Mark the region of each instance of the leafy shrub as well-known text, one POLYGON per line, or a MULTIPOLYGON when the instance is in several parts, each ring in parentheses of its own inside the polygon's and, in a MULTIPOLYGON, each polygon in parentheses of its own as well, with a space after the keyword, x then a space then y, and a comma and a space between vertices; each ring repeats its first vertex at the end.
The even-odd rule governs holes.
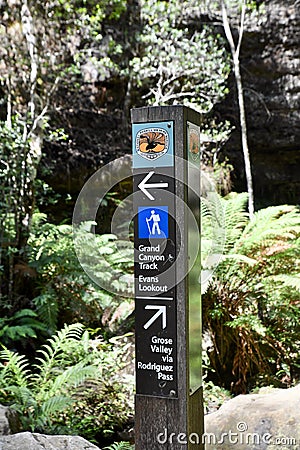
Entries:
POLYGON ((139 51, 131 62, 131 76, 136 85, 148 90, 144 97, 151 103, 158 105, 182 102, 187 105, 198 109, 202 112, 210 110, 217 101, 224 96, 227 91, 224 83, 229 73, 229 66, 223 40, 220 36, 215 36, 206 26, 200 31, 192 31, 183 25, 182 11, 196 7, 193 1, 183 1, 179 3, 175 0, 165 1, 142 0, 140 3, 141 7, 142 32, 139 38, 140 42, 139 51))
POLYGON ((130 407, 127 393, 124 387, 118 382, 106 380, 92 383, 85 383, 83 387, 72 395, 74 402, 68 407, 62 416, 61 422, 67 429, 68 433, 77 434, 85 438, 91 442, 100 443, 103 438, 107 438, 123 428, 126 423, 132 416, 132 407, 130 407))
POLYGON ((72 401, 64 411, 60 414, 56 421, 57 427, 65 433, 78 434, 92 442, 99 443, 115 434, 118 430, 122 430, 123 426, 133 417, 133 401, 134 379, 133 374, 129 375, 124 370, 128 364, 132 367, 132 359, 133 345, 131 341, 131 335, 113 337, 108 343, 100 339, 92 341, 96 349, 93 356, 93 364, 97 365, 99 372, 99 379, 87 380, 78 389, 72 390, 72 401))
POLYGON ((225 199, 220 199, 225 211, 226 240, 223 254, 218 256, 221 262, 217 267, 204 267, 205 270, 210 270, 213 275, 203 296, 204 328, 210 332, 211 346, 209 353, 210 362, 214 372, 210 374, 211 379, 236 393, 245 392, 258 382, 265 383, 285 381, 292 382, 296 377, 300 362, 299 342, 300 338, 300 297, 298 288, 300 261, 299 257, 300 227, 300 215, 297 207, 286 205, 266 208, 257 212, 253 220, 249 221, 245 211, 245 206, 247 198, 245 194, 234 194, 225 199), (294 285, 294 290, 287 286, 294 285))
POLYGON ((20 341, 24 344, 24 340, 28 338, 37 338, 37 332, 45 332, 46 328, 44 324, 39 321, 37 313, 29 309, 22 309, 10 317, 0 317, 0 337, 1 343, 6 346, 17 345, 15 344, 20 341))
POLYGON ((121 441, 123 442, 116 442, 108 447, 104 447, 104 450, 133 450, 134 448, 135 447, 127 442, 121 441))
POLYGON ((70 401, 70 396, 67 392, 68 387, 76 387, 88 378, 97 376, 97 368, 90 364, 90 356, 87 351, 86 343, 87 335, 83 334, 83 326, 79 324, 74 324, 65 327, 49 340, 38 352, 35 363, 31 368, 26 357, 17 353, 4 349, 0 354, 2 362, 0 366, 0 398, 2 403, 10 403, 12 408, 18 411, 24 430, 38 431, 50 427, 55 414, 65 408, 70 401), (75 358, 72 350, 76 348, 77 353, 81 352, 81 358, 75 358))
POLYGON ((211 381, 207 381, 209 382, 204 381, 203 386, 203 397, 204 407, 205 413, 211 413, 218 409, 223 403, 231 398, 231 396, 229 392, 223 388, 215 384, 211 381))
POLYGON ((17 287, 17 277, 14 269, 14 265, 18 259, 22 258, 22 245, 26 237, 28 230, 28 204, 32 198, 31 185, 31 172, 33 169, 33 163, 28 156, 29 152, 29 144, 28 140, 24 139, 24 123, 17 119, 14 119, 10 127, 6 122, 0 121, 0 207, 0 298, 5 297, 5 302, 9 305, 14 306, 14 298, 17 287), (26 185, 26 196, 24 191, 26 185))
POLYGON ((121 442, 115 443, 108 447, 105 447, 104 450, 134 450, 134 446, 127 442, 123 441, 121 442))
POLYGON ((211 413, 218 409, 225 401, 231 398, 231 394, 225 389, 219 386, 214 384, 211 380, 207 380, 209 372, 213 370, 211 367, 209 359, 207 352, 205 348, 205 335, 203 340, 202 357, 202 367, 203 389, 203 400, 204 410, 206 414, 211 413))
MULTIPOLYGON (((90 327, 97 328, 101 322, 108 330, 119 327, 133 311, 133 301, 124 296, 124 289, 122 285, 117 290, 118 294, 114 294, 104 289, 98 288, 88 277, 79 263, 74 248, 72 227, 68 225, 55 225, 45 222, 46 216, 39 214, 35 214, 28 249, 30 264, 31 268, 35 269, 38 275, 39 293, 33 301, 41 318, 47 325, 50 330, 54 331, 65 323, 70 323, 78 321, 90 327)), ((121 270, 125 273, 132 273, 133 259, 128 259, 126 248, 123 253, 116 245, 116 237, 112 235, 96 235, 97 245, 90 248, 84 247, 95 264, 95 269, 108 284, 113 283, 112 277, 115 270, 121 270)), ((81 235, 80 230, 77 239, 85 239, 86 235, 93 235, 83 230, 81 235)))
POLYGON ((109 343, 102 340, 91 340, 88 333, 81 324, 72 324, 65 327, 54 335, 38 352, 34 363, 31 367, 26 357, 6 349, 0 353, 1 362, 0 367, 0 399, 1 403, 7 404, 20 413, 20 420, 24 430, 28 430, 49 433, 63 432, 68 433, 78 433, 95 439, 96 434, 109 434, 132 414, 132 394, 121 385, 122 379, 118 373, 124 365, 124 358, 131 346, 127 341, 125 336, 118 346, 116 341, 109 343))

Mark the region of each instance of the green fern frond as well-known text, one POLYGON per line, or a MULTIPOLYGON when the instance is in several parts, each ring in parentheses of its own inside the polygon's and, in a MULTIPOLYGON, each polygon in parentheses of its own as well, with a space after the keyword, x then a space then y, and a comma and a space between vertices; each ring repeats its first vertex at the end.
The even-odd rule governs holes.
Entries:
POLYGON ((134 448, 135 447, 128 442, 123 441, 121 442, 115 443, 108 447, 105 447, 104 450, 133 450, 134 448))
POLYGON ((219 226, 223 226, 224 220, 224 210, 222 202, 223 201, 222 197, 218 194, 216 192, 208 194, 206 198, 201 197, 200 208, 201 222, 205 221, 206 222, 211 222, 219 226))
POLYGON ((25 386, 18 386, 14 384, 11 384, 2 389, 9 395, 9 397, 13 398, 13 402, 10 406, 14 408, 12 409, 20 410, 21 405, 26 407, 27 409, 31 407, 35 408, 36 406, 36 400, 35 396, 32 395, 32 393, 31 389, 25 386))
POLYGON ((87 366, 83 363, 79 363, 68 368, 62 373, 56 377, 53 383, 48 392, 49 397, 50 396, 58 392, 62 392, 68 388, 73 387, 75 388, 83 383, 86 379, 91 378, 97 378, 98 372, 98 368, 95 366, 90 366, 92 365, 87 366))
MULTIPOLYGON (((56 333, 40 351, 34 367, 30 365, 25 357, 5 349, 0 354, 3 362, 0 366, 0 399, 10 403, 12 408, 19 412, 23 427, 32 431, 49 432, 53 433, 55 426, 59 423, 58 416, 64 417, 66 407, 73 408, 75 391, 85 388, 99 382, 101 374, 101 387, 104 379, 111 377, 116 370, 115 356, 119 354, 110 352, 108 359, 106 349, 111 349, 112 343, 101 342, 101 346, 97 342, 97 349, 91 346, 88 332, 83 330, 82 324, 73 324, 56 333)), ((105 396, 103 402, 104 408, 109 399, 105 396)))
POLYGON ((30 376, 29 363, 26 357, 22 355, 20 355, 5 348, 5 349, 0 352, 0 359, 5 361, 5 364, 1 364, 0 369, 0 385, 9 384, 12 379, 14 384, 21 387, 21 386, 25 387, 29 384, 30 376))
POLYGON ((248 213, 246 211, 246 207, 248 199, 248 193, 241 193, 239 194, 233 193, 221 200, 225 211, 225 223, 226 237, 224 251, 225 255, 233 249, 236 242, 241 236, 246 226, 249 221, 248 213))
POLYGON ((45 418, 49 417, 57 412, 62 412, 68 405, 72 403, 72 399, 70 397, 62 395, 57 395, 49 398, 43 402, 40 408, 42 414, 40 416, 45 418))
MULTIPOLYGON (((58 331, 56 334, 53 339, 56 342, 60 342, 62 343, 66 341, 66 340, 73 339, 79 340, 80 339, 84 329, 83 325, 79 323, 74 323, 76 324, 65 325, 63 329, 58 331)), ((53 345, 56 346, 56 343, 53 345)))
POLYGON ((29 309, 23 309, 19 311, 18 311, 14 314, 14 318, 16 319, 32 317, 36 318, 37 316, 37 314, 33 311, 29 309))
POLYGON ((289 275, 283 274, 279 274, 281 275, 276 275, 268 278, 274 279, 272 280, 277 281, 278 281, 284 284, 285 286, 293 288, 299 291, 300 293, 300 274, 289 275))
POLYGON ((274 206, 260 210, 255 213, 253 220, 249 222, 236 245, 243 253, 252 251, 262 245, 266 245, 273 239, 279 240, 280 239, 294 239, 300 232, 300 216, 298 208, 296 206, 282 205, 280 206, 274 206))
POLYGON ((29 337, 32 338, 37 338, 37 331, 45 331, 46 329, 44 324, 38 320, 37 314, 33 311, 29 309, 23 309, 18 311, 10 317, 5 317, 0 319, 0 335, 2 343, 7 347, 12 341, 16 342, 17 341, 23 340, 29 337))
POLYGON ((220 258, 220 262, 222 262, 228 260, 232 260, 238 262, 242 262, 252 266, 256 265, 258 262, 258 261, 245 255, 239 254, 229 254, 227 255, 222 255, 220 258))
POLYGON ((247 193, 235 194, 232 193, 224 199, 220 195, 216 201, 215 195, 212 203, 209 199, 202 202, 201 207, 203 210, 201 220, 202 235, 201 238, 201 263, 204 270, 209 270, 214 268, 223 260, 225 255, 232 253, 236 254, 240 252, 233 252, 234 245, 239 239, 249 220, 246 208, 248 197, 247 193))
POLYGON ((201 216, 201 265, 207 267, 207 259, 210 255, 223 253, 225 242, 225 216, 222 198, 217 193, 213 193, 205 198, 201 198, 200 214, 201 216))
POLYGON ((40 401, 36 401, 33 409, 33 413, 28 425, 32 432, 43 432, 51 430, 53 434, 54 427, 52 425, 53 418, 65 410, 73 401, 70 396, 59 395, 55 395, 45 400, 40 401))
POLYGON ((57 325, 59 305, 58 301, 55 301, 55 291, 51 288, 52 287, 48 288, 46 293, 40 295, 34 298, 33 301, 38 313, 38 315, 41 319, 47 326, 51 330, 55 330, 57 325))
POLYGON ((34 378, 35 382, 44 386, 48 383, 47 382, 51 377, 51 372, 54 366, 59 366, 61 361, 65 356, 63 350, 67 342, 72 340, 79 341, 83 332, 83 324, 76 324, 66 325, 63 329, 58 331, 52 338, 48 340, 48 344, 45 344, 42 349, 41 348, 37 353, 43 356, 39 357, 39 355, 36 359, 39 364, 33 365, 40 371, 34 378))

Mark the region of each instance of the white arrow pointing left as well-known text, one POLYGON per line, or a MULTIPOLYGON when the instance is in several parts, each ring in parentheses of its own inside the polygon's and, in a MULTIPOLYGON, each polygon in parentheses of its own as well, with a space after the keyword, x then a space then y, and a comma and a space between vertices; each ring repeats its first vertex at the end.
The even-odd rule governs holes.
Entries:
POLYGON ((156 310, 158 311, 148 320, 144 326, 145 329, 148 329, 156 320, 158 318, 161 316, 162 316, 162 329, 165 329, 167 325, 167 321, 166 306, 164 305, 147 305, 146 304, 145 309, 149 309, 156 310))
POLYGON ((162 188, 166 188, 169 186, 168 183, 151 183, 147 184, 147 181, 153 176, 154 172, 155 171, 150 171, 143 180, 139 183, 138 187, 151 201, 156 200, 150 192, 148 192, 148 189, 162 188))

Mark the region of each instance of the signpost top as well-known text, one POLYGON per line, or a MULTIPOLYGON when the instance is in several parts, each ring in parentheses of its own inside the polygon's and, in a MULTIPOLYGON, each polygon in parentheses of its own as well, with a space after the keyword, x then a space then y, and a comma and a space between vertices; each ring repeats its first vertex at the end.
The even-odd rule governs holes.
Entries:
POLYGON ((131 119, 132 123, 141 123, 166 120, 179 120, 185 118, 199 125, 201 124, 201 113, 184 105, 175 105, 171 106, 151 106, 135 108, 131 109, 131 119))

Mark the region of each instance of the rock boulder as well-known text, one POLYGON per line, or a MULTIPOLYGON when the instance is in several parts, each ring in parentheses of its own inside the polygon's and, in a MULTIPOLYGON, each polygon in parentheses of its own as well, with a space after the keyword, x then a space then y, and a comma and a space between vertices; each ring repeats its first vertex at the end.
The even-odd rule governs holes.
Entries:
POLYGON ((299 448, 300 440, 300 385, 289 389, 272 389, 270 393, 266 394, 255 394, 241 395, 225 403, 217 412, 210 414, 205 417, 205 433, 206 450, 292 450, 299 448))
POLYGON ((3 435, 9 435, 9 434, 18 432, 20 429, 20 424, 18 418, 17 413, 8 407, 7 407, 0 405, 0 436, 3 435))
POLYGON ((27 432, 23 432, 13 435, 0 437, 0 450, 99 450, 99 448, 81 437, 77 436, 51 436, 27 432))

